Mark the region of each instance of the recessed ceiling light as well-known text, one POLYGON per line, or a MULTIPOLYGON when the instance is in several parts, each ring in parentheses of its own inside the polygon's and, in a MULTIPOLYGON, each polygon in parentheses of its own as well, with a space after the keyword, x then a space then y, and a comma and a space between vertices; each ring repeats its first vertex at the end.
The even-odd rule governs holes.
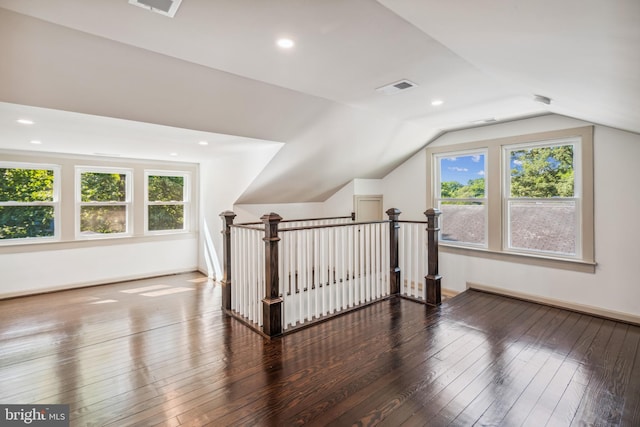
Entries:
POLYGON ((293 40, 286 38, 280 38, 282 39, 278 39, 276 43, 280 48, 287 49, 293 48, 295 44, 293 40))
POLYGON ((434 99, 431 103, 432 106, 439 106, 443 104, 444 102, 443 100, 437 99, 435 101, 434 99))
POLYGON ((35 123, 32 120, 28 119, 19 119, 18 118, 17 123, 28 125, 31 125, 35 123))
POLYGON ((35 145, 39 145, 43 143, 39 140, 31 140, 30 143, 35 145))
POLYGON ((207 146, 209 144, 208 141, 199 141, 199 145, 203 146, 207 146))
POLYGON ((170 153, 170 156, 178 156, 178 153, 174 152, 170 153))

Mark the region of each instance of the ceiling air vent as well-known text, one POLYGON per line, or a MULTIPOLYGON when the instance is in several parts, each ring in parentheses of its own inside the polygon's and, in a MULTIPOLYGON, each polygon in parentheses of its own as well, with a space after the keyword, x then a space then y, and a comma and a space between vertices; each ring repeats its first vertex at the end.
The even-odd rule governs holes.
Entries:
POLYGON ((378 88, 375 90, 384 94, 389 95, 397 93, 417 86, 417 84, 405 79, 406 80, 401 80, 394 83, 389 84, 378 88))
POLYGON ((182 0, 129 0, 129 4, 132 4, 152 11, 160 14, 166 16, 173 18, 176 13, 178 8, 180 5, 182 0))

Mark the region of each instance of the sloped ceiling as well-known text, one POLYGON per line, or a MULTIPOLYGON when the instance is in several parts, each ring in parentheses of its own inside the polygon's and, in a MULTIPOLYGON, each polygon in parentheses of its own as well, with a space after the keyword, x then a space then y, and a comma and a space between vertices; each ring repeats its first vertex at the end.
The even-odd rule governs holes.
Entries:
POLYGON ((553 99, 549 111, 640 133, 640 2, 636 0, 616 0, 603 2, 598 0, 546 0, 524 1, 486 0, 480 2, 468 0, 449 1, 445 7, 439 0, 378 0, 383 4, 450 49, 486 75, 513 87, 517 92, 542 94, 553 99))
MULTIPOLYGON (((301 1, 297 0, 185 0, 173 19, 129 5, 125 0, 55 0, 0 0, 0 101, 165 126, 208 134, 231 143, 237 136, 239 150, 275 141, 284 145, 237 201, 241 203, 264 203, 322 201, 351 179, 382 177, 444 130, 472 126, 475 121, 493 118, 500 120, 555 112, 640 133, 640 2, 632 0, 599 1, 595 0, 529 1, 348 0, 301 1), (402 79, 409 79, 419 86, 394 95, 383 95, 374 89, 402 79), (295 47, 287 52, 275 47, 275 39, 286 36, 295 40, 295 47), (549 106, 532 101, 535 93, 553 98, 549 106), (436 98, 445 101, 440 107, 431 104, 436 98)), ((138 142, 135 156, 162 157, 153 142, 138 142)), ((58 151, 84 152, 81 143, 55 146, 58 151)), ((193 135, 185 134, 183 142, 174 134, 175 144, 193 144, 193 135)), ((1 116, 0 126, 14 126, 14 119, 1 116)))

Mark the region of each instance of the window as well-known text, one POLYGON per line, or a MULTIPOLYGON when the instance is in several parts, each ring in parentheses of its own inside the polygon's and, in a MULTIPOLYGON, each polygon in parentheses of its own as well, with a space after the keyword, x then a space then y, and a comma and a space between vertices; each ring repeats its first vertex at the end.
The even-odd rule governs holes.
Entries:
POLYGON ((435 156, 436 176, 435 206, 443 213, 441 225, 441 240, 477 246, 486 246, 487 196, 485 177, 486 165, 486 154, 483 150, 474 152, 456 153, 450 153, 435 156))
POLYGON ((432 165, 432 174, 428 175, 428 198, 442 213, 440 220, 440 238, 444 248, 457 247, 466 254, 480 254, 467 249, 478 249, 489 252, 575 262, 594 265, 593 162, 593 126, 467 143, 451 146, 442 145, 426 149, 432 165))
POLYGON ((146 171, 145 177, 146 195, 145 223, 147 232, 169 232, 184 231, 188 230, 189 190, 189 174, 182 172, 152 171, 146 171))
POLYGON ((88 168, 80 167, 76 169, 77 231, 77 236, 86 238, 127 236, 131 234, 132 197, 131 184, 131 171, 126 169, 88 168))
POLYGON ((13 243, 31 241, 56 240, 59 235, 58 215, 59 209, 59 166, 49 165, 14 163, 0 163, 0 242, 8 242, 13 243))
POLYGON ((503 147, 505 190, 504 210, 505 222, 505 247, 509 250, 556 254, 572 257, 580 256, 579 234, 580 214, 580 201, 579 192, 581 179, 579 140, 573 139, 545 144, 534 143, 503 147))

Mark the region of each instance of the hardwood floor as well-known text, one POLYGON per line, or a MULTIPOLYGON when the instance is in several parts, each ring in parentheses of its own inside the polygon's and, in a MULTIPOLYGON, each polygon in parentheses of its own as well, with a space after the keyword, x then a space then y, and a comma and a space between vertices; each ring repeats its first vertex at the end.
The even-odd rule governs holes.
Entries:
POLYGON ((447 300, 440 308, 430 308, 404 299, 389 300, 269 342, 220 311, 220 287, 193 273, 0 301, 0 403, 70 403, 71 426, 218 426, 259 425, 263 426, 328 425, 442 426, 495 425, 513 426, 640 425, 640 327, 471 290, 447 300))

